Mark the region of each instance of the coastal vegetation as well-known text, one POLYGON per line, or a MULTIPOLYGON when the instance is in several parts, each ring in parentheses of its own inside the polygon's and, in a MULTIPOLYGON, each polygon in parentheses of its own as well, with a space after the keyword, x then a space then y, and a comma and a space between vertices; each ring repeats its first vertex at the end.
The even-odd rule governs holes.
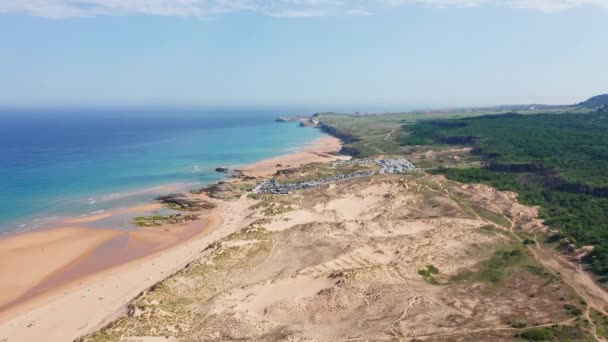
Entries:
POLYGON ((522 115, 511 114, 451 120, 439 120, 419 123, 403 127, 410 134, 402 138, 401 144, 427 145, 432 144, 455 145, 470 145, 476 155, 482 156, 484 163, 482 168, 438 168, 431 172, 445 175, 450 179, 467 183, 484 183, 501 190, 517 191, 521 202, 542 207, 541 216, 549 226, 560 230, 568 240, 579 246, 594 245, 594 250, 584 259, 598 275, 604 276, 608 275, 608 180, 608 123, 608 117, 599 113, 550 115, 522 115))
POLYGON ((281 184, 285 184, 299 182, 305 182, 342 175, 358 172, 367 171, 374 171, 379 169, 378 165, 372 164, 355 165, 347 164, 340 164, 336 166, 326 163, 311 163, 301 167, 279 170, 275 175, 277 182, 281 184))
POLYGON ((426 267, 419 270, 418 273, 422 276, 424 280, 431 284, 439 284, 437 280, 436 281, 435 276, 439 274, 439 269, 433 265, 427 265, 426 267))
POLYGON ((550 341, 554 339, 554 335, 551 329, 547 328, 532 328, 522 332, 518 337, 530 341, 550 341))
MULTIPOLYGON (((322 124, 351 138, 343 147, 347 153, 356 156, 374 156, 385 153, 405 155, 418 166, 427 168, 427 172, 443 175, 458 182, 487 184, 498 189, 517 192, 522 203, 541 207, 540 215, 547 225, 561 232, 557 246, 573 244, 577 246, 594 245, 594 249, 583 259, 597 275, 608 278, 608 171, 608 116, 603 110, 605 96, 598 96, 578 106, 517 111, 481 110, 468 112, 408 113, 380 115, 359 115, 325 114, 320 116, 322 124)), ((504 226, 507 222, 490 212, 483 212, 500 220, 493 223, 504 226)))
POLYGON ((408 135, 407 130, 403 130, 401 126, 434 120, 471 118, 481 116, 490 116, 506 114, 516 110, 523 115, 547 114, 588 113, 597 111, 595 107, 568 106, 531 108, 524 106, 507 106, 490 108, 437 111, 426 111, 401 113, 365 114, 320 113, 318 116, 322 130, 343 140, 344 144, 341 153, 360 158, 371 157, 381 154, 386 155, 407 155, 417 150, 416 146, 404 145, 401 140, 408 135))
POLYGON ((141 227, 155 227, 167 225, 178 224, 196 220, 200 217, 198 215, 188 214, 173 214, 171 215, 156 215, 142 216, 134 218, 133 222, 136 226, 141 227))
POLYGON ((548 284, 556 283, 560 281, 559 276, 545 269, 537 263, 527 250, 523 249, 512 241, 510 245, 498 250, 488 259, 483 261, 473 270, 467 270, 452 276, 449 281, 457 281, 470 280, 484 282, 490 284, 494 289, 499 288, 503 281, 516 272, 525 272, 538 277, 548 284))
POLYGON ((598 311, 594 309, 590 309, 590 317, 593 321, 596 327, 597 334, 605 338, 608 338, 608 317, 604 315, 598 311))

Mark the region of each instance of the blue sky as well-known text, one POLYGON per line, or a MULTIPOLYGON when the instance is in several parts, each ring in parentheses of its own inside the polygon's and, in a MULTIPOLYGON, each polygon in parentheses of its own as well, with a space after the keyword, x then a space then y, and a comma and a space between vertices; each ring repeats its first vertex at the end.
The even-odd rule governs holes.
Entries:
POLYGON ((608 92, 608 0, 352 0, 148 0, 0 0, 0 107, 153 107, 158 106, 199 107, 304 108, 308 110, 390 110, 518 103, 574 103, 596 94, 608 92))

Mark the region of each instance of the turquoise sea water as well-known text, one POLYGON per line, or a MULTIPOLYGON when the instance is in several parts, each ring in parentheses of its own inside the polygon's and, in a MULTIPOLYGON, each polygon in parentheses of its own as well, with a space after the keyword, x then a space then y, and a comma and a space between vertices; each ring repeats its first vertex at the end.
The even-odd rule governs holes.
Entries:
POLYGON ((161 191, 155 187, 171 184, 190 183, 195 186, 216 181, 224 176, 213 171, 215 167, 240 165, 291 152, 324 135, 316 129, 298 127, 296 123, 277 123, 273 121, 277 113, 244 111, 200 112, 155 111, 147 112, 96 111, 92 112, 38 112, 0 113, 0 233, 16 229, 29 229, 47 217, 80 215, 123 205, 148 201, 161 191))

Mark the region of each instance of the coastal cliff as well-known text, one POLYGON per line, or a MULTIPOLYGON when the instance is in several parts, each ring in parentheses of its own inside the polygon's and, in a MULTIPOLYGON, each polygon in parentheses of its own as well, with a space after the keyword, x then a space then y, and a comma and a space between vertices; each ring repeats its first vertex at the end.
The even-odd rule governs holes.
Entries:
POLYGON ((276 122, 289 122, 296 121, 300 123, 299 126, 302 127, 316 127, 319 125, 319 121, 317 115, 317 114, 314 115, 309 117, 307 116, 280 116, 275 119, 276 122))
POLYGON ((274 120, 277 122, 290 122, 295 121, 306 120, 309 118, 306 116, 279 116, 274 120))

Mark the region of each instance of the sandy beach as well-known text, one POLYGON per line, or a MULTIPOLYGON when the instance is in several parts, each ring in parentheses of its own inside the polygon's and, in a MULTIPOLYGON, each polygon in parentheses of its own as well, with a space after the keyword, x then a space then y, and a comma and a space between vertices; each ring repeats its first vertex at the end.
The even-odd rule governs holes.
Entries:
MULTIPOLYGON (((203 250, 213 242, 242 228, 250 204, 246 198, 233 202, 217 202, 218 207, 205 214, 198 220, 184 224, 133 230, 119 230, 114 227, 98 228, 99 223, 111 222, 112 217, 137 216, 153 212, 162 206, 154 203, 118 209, 86 216, 65 218, 60 220, 61 226, 30 233, 19 234, 0 240, 0 341, 68 341, 93 331, 114 318, 125 310, 126 303, 150 286, 174 273, 199 256, 203 250)), ((325 162, 341 158, 338 153, 341 146, 339 139, 326 137, 295 153, 266 160, 243 167, 245 174, 260 177, 271 175, 281 168, 292 167, 312 162, 325 162)))
POLYGON ((67 227, 15 236, 0 241, 0 268, 2 272, 2 281, 0 285, 0 306, 4 307, 52 274, 60 270, 76 260, 90 254, 103 243, 118 235, 119 231, 105 230, 91 230, 81 227, 67 227))
POLYGON ((252 164, 244 166, 242 170, 245 175, 257 177, 265 177, 273 175, 277 170, 290 167, 297 167, 305 164, 319 162, 327 162, 340 159, 350 159, 350 157, 338 154, 342 146, 342 142, 337 138, 331 136, 327 136, 316 140, 309 146, 295 153, 265 160, 252 164))

